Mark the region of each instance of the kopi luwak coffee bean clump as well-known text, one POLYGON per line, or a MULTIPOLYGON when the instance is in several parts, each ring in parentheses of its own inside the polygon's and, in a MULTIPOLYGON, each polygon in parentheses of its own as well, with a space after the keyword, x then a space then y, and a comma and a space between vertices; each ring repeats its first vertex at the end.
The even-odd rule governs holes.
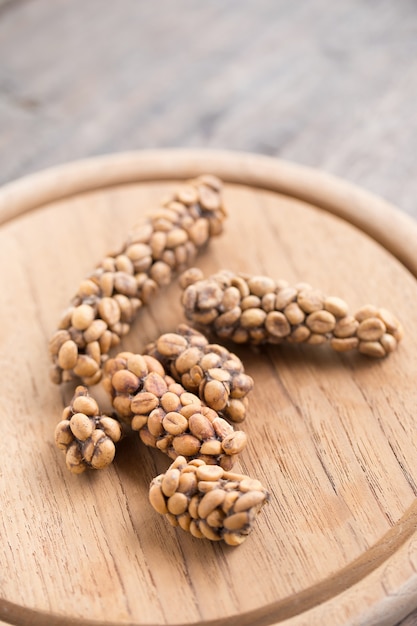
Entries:
POLYGON ((110 397, 115 411, 121 420, 129 424, 134 431, 138 431, 141 439, 146 445, 159 449, 173 459, 181 455, 189 459, 199 458, 210 464, 218 464, 225 469, 230 469, 236 457, 246 446, 247 436, 242 430, 234 430, 232 425, 203 403, 198 396, 188 391, 165 372, 160 362, 148 355, 141 355, 125 352, 105 362, 102 384, 110 397))
POLYGON ((55 442, 58 448, 64 450, 67 468, 73 473, 81 473, 88 469, 103 469, 112 463, 116 451, 115 444, 122 438, 122 427, 118 420, 101 413, 96 401, 84 386, 78 386, 70 404, 63 411, 62 419, 57 425, 55 431, 55 442))
POLYGON ((166 198, 158 208, 151 212, 148 218, 133 229, 125 243, 117 253, 106 256, 91 274, 80 283, 77 293, 64 313, 49 346, 53 364, 50 378, 57 384, 78 378, 87 386, 96 384, 101 379, 101 368, 110 350, 119 344, 122 337, 127 334, 138 311, 158 289, 169 284, 176 273, 183 270, 193 262, 199 249, 205 246, 210 238, 221 233, 226 213, 221 196, 222 184, 216 177, 205 175, 191 181, 166 198))
POLYGON ((150 486, 149 499, 154 509, 166 517, 173 526, 178 526, 198 538, 206 538, 213 541, 225 541, 228 545, 237 546, 245 540, 251 531, 259 511, 269 500, 269 494, 259 481, 245 475, 226 471, 219 466, 207 465, 201 460, 186 461, 184 457, 179 456, 165 473, 154 478, 150 486))
POLYGON ((240 359, 223 346, 209 342, 203 334, 182 323, 178 328, 176 333, 166 333, 160 336, 157 341, 147 346, 146 351, 160 361, 169 373, 188 390, 199 395, 202 401, 209 407, 220 413, 233 422, 242 422, 245 418, 248 404, 247 395, 253 388, 253 379, 244 372, 244 368, 240 359))
POLYGON ((255 276, 224 270, 206 278, 195 267, 182 274, 180 281, 183 288, 182 302, 187 319, 218 337, 240 343, 249 343, 257 345, 265 343, 278 344, 285 342, 318 345, 328 342, 334 350, 342 352, 354 350, 371 357, 381 358, 395 350, 403 335, 402 325, 390 311, 367 304, 351 316, 345 301, 338 297, 325 295, 305 282, 292 285, 283 280, 276 281, 266 276, 255 276))

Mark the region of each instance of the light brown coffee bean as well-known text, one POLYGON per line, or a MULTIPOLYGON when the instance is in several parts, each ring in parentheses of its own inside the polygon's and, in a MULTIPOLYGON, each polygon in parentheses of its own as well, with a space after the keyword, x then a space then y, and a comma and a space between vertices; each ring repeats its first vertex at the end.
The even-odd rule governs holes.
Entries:
POLYGON ((138 291, 137 286, 136 280, 134 276, 125 272, 119 271, 114 274, 114 289, 120 294, 130 297, 136 296, 138 291))
POLYGON ((242 531, 249 523, 248 514, 245 510, 241 512, 235 513, 225 518, 223 525, 228 530, 238 531, 242 531))
POLYGON ((149 500, 153 508, 160 514, 165 515, 168 511, 168 510, 164 496, 162 492, 160 484, 155 483, 151 485, 149 492, 149 500))
POLYGON ((144 392, 142 391, 134 396, 131 400, 128 398, 129 407, 133 413, 140 415, 147 415, 153 410, 159 406, 159 401, 158 397, 154 394, 150 392, 144 392))
POLYGON ((157 444, 158 438, 153 435, 150 432, 146 426, 145 426, 139 430, 139 436, 142 442, 143 442, 145 446, 157 448, 157 444))
POLYGON ((190 370, 194 366, 198 364, 201 358, 201 350, 196 347, 190 347, 185 349, 182 353, 180 353, 176 359, 175 363, 175 367, 177 371, 180 375, 190 370))
POLYGON ((286 306, 287 306, 297 298, 297 290, 293 287, 286 286, 281 289, 279 289, 276 295, 275 302, 275 308, 278 310, 284 310, 286 306))
POLYGON ((188 426, 188 420, 184 416, 177 412, 168 412, 163 419, 162 425, 166 432, 173 435, 179 435, 183 433, 187 430, 188 426))
POLYGON ((167 383, 162 376, 158 373, 154 371, 150 371, 144 380, 143 385, 143 390, 152 393, 159 398, 165 393, 166 393, 168 388, 167 383))
POLYGON ((234 286, 230 286, 225 289, 222 300, 222 305, 225 311, 229 311, 236 308, 240 306, 241 296, 239 290, 234 286))
POLYGON ((359 340, 357 337, 353 337, 341 338, 333 337, 331 340, 331 346, 335 351, 342 352, 349 351, 357 348, 359 344, 359 340))
POLYGON ((306 324, 313 333, 322 334, 330 333, 334 329, 336 324, 336 320, 333 314, 325 310, 316 310, 307 316, 306 320, 306 324))
POLYGON ((235 513, 246 511, 249 509, 256 508, 258 507, 266 501, 266 495, 264 491, 258 491, 254 490, 245 493, 238 498, 234 505, 234 509, 235 513))
POLYGON ((306 313, 309 314, 323 310, 324 302, 324 298, 323 294, 319 291, 314 289, 304 289, 299 292, 297 296, 297 301, 302 310, 306 313))
POLYGON ((222 489, 215 489, 205 494, 199 503, 197 512, 200 519, 205 519, 215 509, 222 504, 225 497, 225 491, 222 489))
POLYGON ((203 441, 200 448, 200 456, 209 456, 216 457, 221 455, 223 451, 222 446, 222 442, 216 439, 208 439, 203 441))
POLYGON ((257 309, 261 308, 261 298, 252 294, 249 294, 249 295, 242 298, 240 303, 240 307, 242 311, 249 309, 257 309))
POLYGON ((266 329, 273 337, 282 338, 286 337, 291 333, 291 328, 289 323, 285 315, 278 311, 273 311, 267 314, 265 324, 266 329))
POLYGON ((225 387, 224 383, 216 380, 210 380, 205 384, 203 391, 203 397, 208 406, 212 408, 216 411, 220 411, 226 407, 228 398, 228 393, 225 387))
POLYGON ((73 369, 74 374, 80 378, 93 376, 97 372, 99 368, 98 364, 90 357, 86 355, 78 355, 76 364, 73 369))
POLYGON ((189 419, 189 428, 191 433, 196 437, 201 440, 211 439, 215 436, 215 432, 213 427, 210 421, 200 413, 193 413, 189 419))
POLYGON ((296 325, 300 324, 304 321, 305 317, 305 312, 301 308, 296 302, 291 302, 286 306, 284 310, 284 314, 286 318, 291 325, 296 325))
POLYGON ((180 492, 176 492, 168 499, 167 506, 169 512, 176 516, 181 515, 186 512, 188 505, 188 499, 186 495, 180 492))
POLYGON ((387 333, 386 333, 380 338, 380 342, 382 346, 387 354, 393 352, 397 347, 397 340, 391 335, 387 333))
POLYGON ((369 341, 377 341, 383 336, 386 331, 385 325, 382 320, 377 317, 369 317, 361 321, 357 329, 356 333, 360 340, 369 341))
POLYGON ((360 308, 355 314, 355 318, 360 322, 361 322, 368 318, 373 317, 377 317, 378 315, 378 308, 373 305, 369 304, 367 304, 360 308))
POLYGON ((194 493, 197 487, 197 478, 195 473, 191 472, 182 472, 180 476, 178 486, 176 490, 182 493, 189 494, 194 493))
POLYGON ((147 427, 150 433, 156 438, 161 437, 164 433, 164 428, 162 423, 164 416, 164 412, 157 408, 157 409, 153 410, 149 416, 147 422, 147 427))
POLYGON ((259 480, 250 478, 251 477, 244 477, 240 482, 239 484, 239 488, 241 492, 246 492, 254 490, 259 491, 263 489, 262 483, 259 480))
POLYGON ((72 410, 76 413, 82 413, 86 415, 91 417, 99 414, 99 408, 97 403, 95 399, 90 396, 86 395, 79 395, 74 398, 72 404, 72 410))
POLYGON ((83 330, 87 329, 95 318, 95 311, 90 305, 86 304, 82 304, 73 309, 71 321, 74 328, 78 330, 83 330))
POLYGON ((197 470, 196 474, 199 481, 212 481, 216 482, 223 476, 224 472, 221 468, 215 465, 201 465, 197 470))
POLYGON ((118 322, 119 322, 121 314, 120 309, 116 301, 109 297, 104 297, 99 301, 98 306, 98 310, 100 317, 109 325, 107 326, 112 326, 118 322))
POLYGON ((101 319, 94 319, 89 326, 84 332, 84 338, 87 343, 93 342, 99 340, 108 327, 106 322, 101 319))
POLYGON ((221 289, 217 283, 213 281, 208 281, 204 289, 199 290, 197 293, 197 298, 198 304, 200 309, 204 311, 210 310, 220 304, 222 300, 223 294, 221 289))
POLYGON ((60 349, 65 342, 71 339, 71 336, 67 330, 57 330, 49 342, 49 350, 50 356, 55 357, 58 355, 60 349))
POLYGON ((226 532, 223 536, 225 543, 231 546, 236 546, 241 545, 246 538, 244 534, 240 534, 236 532, 233 532, 229 531, 231 532, 226 532))
POLYGON ((133 263, 135 268, 135 264, 145 258, 151 258, 152 254, 152 250, 150 245, 143 243, 138 242, 127 246, 126 251, 126 255, 133 263))
POLYGON ((102 469, 106 467, 111 464, 114 458, 115 454, 115 446, 111 439, 107 437, 103 437, 97 444, 94 449, 94 452, 91 461, 91 466, 95 469, 102 469))
POLYGON ((74 436, 70 428, 69 419, 64 419, 58 423, 55 429, 55 443, 57 447, 63 450, 66 450, 71 442, 74 440, 74 436))
POLYGON ((371 357, 380 358, 385 357, 386 353, 383 347, 380 342, 376 341, 360 341, 359 344, 358 349, 360 353, 371 357))
POLYGON ((161 260, 154 263, 150 269, 150 278, 155 281, 156 284, 161 287, 169 285, 172 279, 172 267, 174 263, 170 264, 161 260))
POLYGON ((337 318, 342 318, 348 316, 348 306, 346 302, 342 299, 338 297, 332 296, 327 296, 324 300, 324 308, 331 313, 337 318))
POLYGON ((333 331, 335 337, 340 338, 344 338, 353 337, 356 333, 359 323, 353 316, 346 316, 337 321, 333 331))
POLYGON ((134 374, 139 378, 142 378, 148 374, 148 367, 145 359, 142 355, 136 354, 128 354, 127 361, 126 365, 128 370, 134 374))
POLYGON ((122 431, 120 423, 116 419, 106 416, 101 416, 98 423, 99 428, 103 430, 103 431, 112 441, 116 443, 121 439, 122 435, 122 431))
POLYGON ((225 419, 218 417, 217 417, 213 419, 212 424, 215 431, 218 436, 222 439, 223 439, 228 435, 233 432, 233 428, 225 419))
POLYGON ((245 432, 241 431, 236 431, 231 433, 225 437, 222 443, 222 447, 226 454, 231 455, 239 454, 247 445, 247 436, 245 432))
POLYGON ((183 434, 176 436, 173 440, 173 447, 175 451, 178 455, 182 455, 188 457, 197 455, 200 449, 200 440, 192 435, 190 434, 183 434))
POLYGON ((396 332, 401 326, 401 325, 397 318, 388 310, 384 308, 380 308, 377 312, 377 317, 379 317, 384 324, 388 332, 391 333, 396 332))
POLYGON ((180 477, 181 474, 179 469, 175 468, 171 468, 164 474, 162 480, 161 484, 161 488, 163 493, 166 497, 171 497, 176 491, 179 485, 180 477))
POLYGON ((260 308, 250 308, 243 311, 240 319, 240 323, 243 328, 247 329, 251 329, 256 328, 262 325, 265 321, 267 317, 267 313, 260 308))
POLYGON ((251 293, 257 296, 262 297, 269 292, 273 292, 276 288, 275 281, 270 278, 266 276, 253 276, 248 279, 248 285, 251 293))
MULTIPOLYGON (((136 414, 132 416, 131 423, 130 423, 132 430, 136 431, 140 431, 142 428, 146 426, 148 418, 148 414, 136 414)), ((118 412, 120 411, 117 411, 120 416, 122 417, 124 416, 118 412)), ((130 416, 130 412, 128 412, 127 416, 129 417, 130 416)), ((157 445, 159 447, 160 440, 159 442, 158 440, 157 445)))
POLYGON ((116 392, 123 394, 134 394, 138 390, 140 383, 139 378, 133 373, 128 370, 118 370, 112 377, 111 381, 114 388, 116 392))
POLYGON ((73 340, 66 340, 61 346, 58 353, 58 365, 64 370, 69 370, 73 369, 77 362, 78 356, 78 348, 76 344, 73 340))
POLYGON ((166 333, 157 340, 156 347, 159 353, 163 356, 168 357, 179 356, 188 346, 186 339, 175 333, 166 333))
POLYGON ((67 468, 73 473, 78 474, 82 473, 86 470, 87 466, 83 458, 82 453, 77 443, 74 442, 67 447, 65 459, 67 468))

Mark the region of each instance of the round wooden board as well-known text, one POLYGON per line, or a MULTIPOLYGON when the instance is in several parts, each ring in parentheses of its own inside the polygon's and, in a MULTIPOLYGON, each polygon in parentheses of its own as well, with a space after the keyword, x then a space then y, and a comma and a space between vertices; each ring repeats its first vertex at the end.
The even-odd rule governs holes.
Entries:
MULTIPOLYGON (((417 435, 415 427, 417 352, 417 296, 416 223, 380 199, 335 178, 305 168, 256 155, 221 152, 167 150, 114 155, 58 167, 8 185, 0 191, 1 378, 0 392, 2 412, 1 465, 0 619, 17 625, 125 625, 332 626, 352 624, 394 624, 417 605, 417 435), (234 347, 255 380, 248 417, 244 425, 250 444, 238 463, 242 470, 262 480, 272 493, 271 503, 261 512, 252 535, 238 549, 197 539, 169 525, 151 509, 147 499, 148 482, 170 464, 164 455, 144 447, 137 436, 122 441, 114 465, 106 471, 74 476, 65 469, 63 454, 53 446, 53 430, 62 413, 64 390, 49 382, 48 341, 79 282, 105 253, 123 243, 130 226, 140 220, 178 180, 209 171, 225 181, 225 201, 229 214, 225 230, 197 260, 206 273, 226 268, 296 281, 302 280, 347 300, 352 311, 368 302, 391 309, 403 322, 406 336, 397 351, 381 362, 357 355, 333 353, 327 346, 280 346, 256 350, 234 347)), ((141 314, 123 345, 138 352, 161 332, 173 330, 183 319, 176 282, 159 294, 141 314)))

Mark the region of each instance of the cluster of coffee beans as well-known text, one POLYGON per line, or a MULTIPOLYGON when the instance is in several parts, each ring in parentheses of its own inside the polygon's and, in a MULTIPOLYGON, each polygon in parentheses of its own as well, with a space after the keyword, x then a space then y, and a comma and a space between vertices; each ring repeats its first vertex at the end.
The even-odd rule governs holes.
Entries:
POLYGON ((139 310, 159 288, 170 283, 174 275, 190 265, 199 249, 222 231, 225 212, 221 196, 222 183, 214 176, 202 176, 179 188, 152 213, 146 222, 136 228, 118 253, 107 256, 81 284, 50 342, 50 353, 53 363, 51 378, 57 384, 78 379, 84 384, 78 386, 55 431, 56 445, 65 452, 66 464, 71 473, 81 473, 88 469, 103 469, 113 463, 117 442, 128 432, 138 432, 142 442, 168 455, 174 461, 166 474, 157 477, 151 483, 149 497, 151 505, 171 522, 198 537, 239 545, 251 531, 258 512, 270 496, 258 481, 231 471, 234 461, 247 444, 246 434, 233 425, 244 420, 248 404, 247 397, 253 386, 253 380, 246 374, 239 358, 219 344, 210 344, 204 335, 183 324, 175 332, 164 334, 147 347, 145 354, 122 352, 113 357, 108 354, 128 331, 139 310), (99 382, 106 395, 107 412, 101 412, 98 403, 90 392, 99 382))
POLYGON ((366 305, 351 315, 345 301, 336 296, 328 296, 306 283, 291 285, 287 281, 223 270, 207 278, 197 269, 190 266, 200 248, 221 231, 226 213, 221 196, 222 182, 207 174, 191 181, 169 196, 147 221, 134 230, 118 254, 108 255, 81 284, 50 343, 50 353, 53 361, 52 380, 57 383, 80 379, 84 386, 78 386, 55 431, 56 445, 65 452, 67 468, 75 473, 108 467, 114 459, 117 443, 127 432, 138 433, 143 443, 164 453, 173 461, 167 471, 151 480, 148 498, 153 508, 170 522, 197 537, 238 546, 248 537, 259 512, 271 496, 259 481, 231 470, 233 463, 248 443, 245 432, 234 427, 245 419, 253 380, 245 372, 241 360, 222 345, 210 342, 199 330, 182 323, 175 332, 162 334, 139 355, 124 351, 112 357, 108 354, 128 331, 138 311, 158 289, 170 283, 174 274, 181 272, 182 302, 186 318, 206 333, 238 343, 262 344, 299 343, 318 345, 327 343, 338 352, 354 350, 371 357, 382 358, 395 350, 404 333, 401 324, 387 309, 366 305), (99 381, 108 407, 107 412, 101 412, 92 391, 96 394, 99 381))

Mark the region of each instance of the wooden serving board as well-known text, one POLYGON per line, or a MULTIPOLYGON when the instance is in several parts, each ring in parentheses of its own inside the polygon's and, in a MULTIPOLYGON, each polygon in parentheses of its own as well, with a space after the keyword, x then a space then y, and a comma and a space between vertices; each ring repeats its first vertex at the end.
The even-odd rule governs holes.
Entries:
MULTIPOLYGON (((114 155, 62 166, 8 185, 0 191, 1 404, 0 477, 1 485, 0 566, 0 619, 20 626, 63 625, 143 626, 155 625, 300 626, 392 625, 417 606, 417 384, 417 290, 416 223, 367 192, 319 172, 256 155, 221 152, 167 150, 114 155), (391 309, 404 323, 405 337, 397 351, 381 362, 353 354, 337 354, 327 347, 283 346, 255 350, 237 346, 235 350, 256 382, 244 428, 250 441, 239 462, 240 469, 261 480, 272 493, 271 503, 261 512, 252 535, 238 549, 198 539, 170 526, 150 508, 147 497, 149 481, 169 465, 169 459, 144 447, 137 436, 121 442, 114 465, 105 471, 72 476, 65 468, 63 454, 53 446, 53 431, 60 418, 65 391, 49 382, 48 341, 80 281, 107 252, 122 244, 129 229, 179 180, 207 172, 223 177, 229 216, 225 230, 197 260, 205 273, 225 268, 309 283, 348 302, 353 312, 366 302, 391 309)), ((143 310, 123 346, 137 352, 162 332, 173 330, 184 320, 175 282, 143 310)))

